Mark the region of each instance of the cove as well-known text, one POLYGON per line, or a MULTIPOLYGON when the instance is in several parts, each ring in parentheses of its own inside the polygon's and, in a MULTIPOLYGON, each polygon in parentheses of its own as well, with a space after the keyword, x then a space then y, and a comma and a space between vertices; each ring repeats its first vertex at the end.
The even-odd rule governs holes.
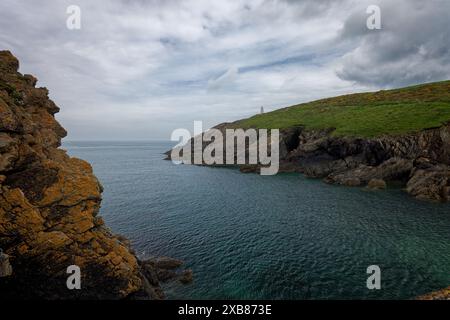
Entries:
POLYGON ((76 142, 64 145, 70 154, 89 161, 104 187, 104 199, 100 213, 113 230, 128 237, 139 256, 169 256, 184 260, 187 268, 194 269, 194 283, 185 286, 174 283, 166 284, 164 289, 169 299, 408 299, 450 285, 450 205, 417 201, 401 189, 391 188, 385 191, 370 192, 363 189, 324 184, 321 180, 308 179, 298 174, 280 174, 273 176, 262 176, 255 174, 243 174, 233 169, 173 165, 170 161, 162 160, 164 152, 172 146, 170 142, 76 142), (381 272, 381 290, 368 290, 367 285, 367 268, 371 265, 379 265, 381 272))

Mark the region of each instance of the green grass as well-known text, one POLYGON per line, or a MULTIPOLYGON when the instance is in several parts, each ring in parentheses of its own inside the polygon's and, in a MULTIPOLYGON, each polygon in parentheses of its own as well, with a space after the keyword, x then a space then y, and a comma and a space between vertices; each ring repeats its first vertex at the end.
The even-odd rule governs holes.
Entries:
POLYGON ((417 132, 424 129, 438 127, 450 120, 450 81, 439 82, 398 89, 367 93, 354 94, 325 99, 293 106, 238 121, 231 125, 235 128, 255 128, 280 129, 298 126, 303 126, 308 129, 322 129, 335 128, 334 135, 343 136, 374 137, 384 135, 394 135, 417 132))

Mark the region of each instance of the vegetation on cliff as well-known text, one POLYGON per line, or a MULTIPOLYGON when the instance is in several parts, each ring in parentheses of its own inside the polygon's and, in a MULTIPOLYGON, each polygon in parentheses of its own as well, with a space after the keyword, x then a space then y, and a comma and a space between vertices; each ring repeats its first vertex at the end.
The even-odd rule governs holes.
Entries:
POLYGON ((307 129, 323 129, 336 128, 332 135, 339 136, 375 137, 387 134, 397 135, 417 132, 425 129, 439 127, 450 120, 450 81, 444 81, 399 89, 366 93, 351 94, 292 106, 267 113, 256 115, 250 118, 235 122, 233 126, 239 128, 265 128, 269 129, 276 128, 280 129, 301 126, 307 129))

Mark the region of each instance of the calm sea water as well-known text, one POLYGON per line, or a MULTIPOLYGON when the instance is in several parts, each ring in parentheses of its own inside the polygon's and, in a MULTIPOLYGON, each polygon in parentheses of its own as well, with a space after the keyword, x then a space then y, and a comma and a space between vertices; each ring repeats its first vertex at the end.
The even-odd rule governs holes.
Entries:
POLYGON ((254 174, 242 174, 234 169, 174 165, 169 161, 164 161, 162 153, 171 147, 170 142, 66 142, 64 146, 69 154, 90 161, 105 190, 101 214, 111 229, 128 237, 138 253, 144 256, 168 256, 183 259, 196 275, 194 283, 186 286, 176 283, 166 284, 165 289, 169 298, 174 299, 405 299, 450 285, 450 205, 421 202, 413 199, 399 189, 392 189, 385 192, 369 192, 362 189, 332 186, 294 174, 282 174, 275 176, 261 176, 254 174), (381 290, 371 291, 366 288, 367 266, 376 264, 381 267, 381 290))

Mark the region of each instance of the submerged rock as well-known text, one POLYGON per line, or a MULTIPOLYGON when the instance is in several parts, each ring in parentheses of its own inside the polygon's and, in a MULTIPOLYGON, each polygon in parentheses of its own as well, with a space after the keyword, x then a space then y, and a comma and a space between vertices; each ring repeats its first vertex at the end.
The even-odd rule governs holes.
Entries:
POLYGON ((179 278, 179 281, 183 284, 189 284, 193 282, 193 271, 190 269, 189 269, 182 272, 179 278))
POLYGON ((145 260, 141 261, 141 267, 150 283, 167 282, 173 280, 179 280, 181 283, 186 284, 193 282, 193 273, 191 269, 183 270, 179 270, 184 263, 184 262, 180 260, 167 257, 161 257, 159 258, 152 258, 145 260))

